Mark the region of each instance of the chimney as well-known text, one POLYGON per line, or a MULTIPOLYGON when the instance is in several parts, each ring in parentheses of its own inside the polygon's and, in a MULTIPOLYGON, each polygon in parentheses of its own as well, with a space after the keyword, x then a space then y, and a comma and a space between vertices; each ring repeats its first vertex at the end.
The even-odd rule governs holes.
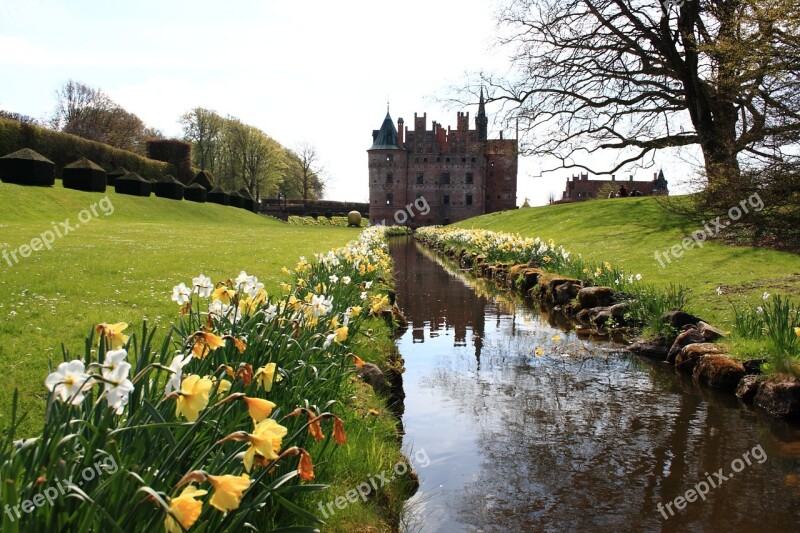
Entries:
POLYGON ((655 171, 653 174, 653 180, 655 181, 657 178, 657 174, 655 171))
POLYGON ((629 177, 629 181, 632 182, 633 182, 633 177, 632 173, 629 177))
POLYGON ((503 131, 500 131, 500 140, 503 140, 503 131))
POLYGON ((581 180, 584 181, 588 181, 589 174, 587 173, 583 173, 581 176, 581 180))
POLYGON ((398 144, 401 148, 402 147, 404 146, 405 138, 404 126, 404 122, 403 118, 399 118, 398 121, 398 144))
POLYGON ((612 182, 615 181, 615 174, 612 174, 611 176, 611 180, 612 182))

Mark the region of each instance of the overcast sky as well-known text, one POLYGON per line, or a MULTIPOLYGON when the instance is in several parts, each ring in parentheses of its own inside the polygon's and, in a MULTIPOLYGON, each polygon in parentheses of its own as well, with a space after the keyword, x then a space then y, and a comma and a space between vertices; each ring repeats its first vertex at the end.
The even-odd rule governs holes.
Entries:
MULTIPOLYGON (((406 0, 399 2, 296 0, 234 0, 227 2, 199 0, 116 0, 18 0, 6 2, 0 22, 0 108, 42 118, 53 111, 56 89, 71 78, 102 90, 123 107, 171 137, 183 134, 176 118, 197 105, 238 118, 261 129, 290 149, 306 141, 317 147, 329 179, 327 199, 366 201, 368 197, 367 153, 373 129, 381 127, 388 100, 393 120, 402 117, 413 127, 413 114, 427 112, 428 120, 455 127, 457 109, 447 109, 441 102, 473 72, 503 69, 508 55, 494 46, 496 0, 406 0)), ((518 204, 528 197, 534 205, 546 203, 550 192, 560 199, 568 169, 541 177, 537 160, 520 160, 518 204)), ((674 157, 662 156, 656 160, 663 165, 673 191, 685 170, 674 157)), ((651 179, 653 170, 636 171, 636 179, 651 179)), ((470 117, 472 127, 476 107, 469 107, 470 117)))

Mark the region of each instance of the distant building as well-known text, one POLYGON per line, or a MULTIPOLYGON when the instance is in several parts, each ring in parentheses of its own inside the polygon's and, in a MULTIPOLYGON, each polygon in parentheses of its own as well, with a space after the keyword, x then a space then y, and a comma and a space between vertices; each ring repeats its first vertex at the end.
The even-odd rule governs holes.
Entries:
POLYGON ((653 174, 653 181, 634 181, 632 175, 626 180, 617 180, 614 174, 610 180, 589 180, 589 174, 585 173, 567 178, 566 184, 562 199, 558 203, 563 203, 588 200, 598 197, 598 193, 602 190, 607 195, 609 191, 618 192, 623 186, 628 196, 634 191, 643 196, 662 195, 668 195, 668 183, 662 171, 653 174))
POLYGON ((370 203, 370 222, 392 224, 398 223, 415 227, 425 225, 446 224, 487 213, 516 208, 518 141, 514 139, 487 139, 488 124, 482 91, 474 129, 469 129, 469 113, 458 112, 456 129, 444 128, 437 122, 432 122, 432 129, 427 130, 427 113, 420 117, 414 115, 414 131, 409 131, 402 118, 398 119, 396 128, 388 111, 380 130, 373 130, 373 143, 368 152, 370 203), (413 206, 415 204, 429 206, 427 213, 413 206))

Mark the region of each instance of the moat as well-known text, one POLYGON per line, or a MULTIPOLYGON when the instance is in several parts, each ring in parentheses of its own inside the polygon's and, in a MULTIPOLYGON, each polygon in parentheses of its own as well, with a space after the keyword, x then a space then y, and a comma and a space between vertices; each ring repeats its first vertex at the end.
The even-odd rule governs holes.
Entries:
POLYGON ((398 302, 409 322, 409 328, 397 342, 405 361, 404 447, 408 453, 424 450, 431 464, 417 470, 421 487, 409 503, 405 530, 426 532, 497 531, 755 531, 795 531, 800 520, 800 429, 740 406, 736 397, 696 386, 690 377, 677 374, 665 364, 631 355, 618 345, 582 340, 544 312, 466 274, 409 239, 391 239, 398 302))

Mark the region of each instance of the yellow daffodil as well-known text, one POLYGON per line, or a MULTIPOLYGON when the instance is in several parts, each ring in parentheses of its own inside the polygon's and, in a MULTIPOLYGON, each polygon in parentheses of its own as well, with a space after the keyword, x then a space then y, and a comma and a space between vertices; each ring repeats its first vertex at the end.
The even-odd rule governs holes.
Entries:
POLYGON ((242 399, 247 403, 249 414, 256 424, 269 417, 276 406, 276 404, 268 400, 244 396, 242 399))
POLYGON ((268 460, 273 460, 278 459, 277 453, 281 447, 282 440, 288 432, 287 428, 282 426, 272 418, 268 418, 256 424, 253 434, 248 434, 247 438, 251 445, 245 454, 243 460, 245 468, 248 472, 251 470, 256 453, 268 460))
POLYGON ((294 310, 298 310, 300 309, 302 305, 302 301, 298 300, 295 296, 296 295, 291 295, 288 300, 287 304, 290 308, 294 310))
POLYGON ((290 291, 292 287, 291 285, 284 282, 283 281, 280 285, 282 291, 284 292, 288 292, 290 291))
POLYGON ((195 357, 202 359, 210 352, 225 345, 224 339, 212 333, 206 332, 199 332, 194 335, 194 345, 193 343, 192 351, 195 357))
POLYGON ((124 330, 128 328, 128 324, 123 322, 119 323, 113 324, 102 323, 96 326, 96 332, 106 338, 106 347, 112 350, 116 350, 124 346, 128 340, 128 336, 121 333, 124 330))
POLYGON ((283 378, 280 374, 276 374, 277 367, 276 363, 269 363, 256 372, 256 379, 266 392, 271 392, 273 384, 273 382, 280 382, 283 378))
POLYGON ((796 335, 796 336, 800 337, 800 327, 796 327, 795 326, 794 331, 796 335))
POLYGON ((217 387, 217 393, 221 395, 222 394, 226 394, 230 391, 232 384, 229 380, 225 379, 221 379, 217 387))
POLYGON ((335 341, 339 343, 343 342, 348 338, 348 334, 349 330, 348 326, 343 326, 335 329, 335 341))
POLYGON ((196 421, 199 416, 199 413, 207 407, 209 400, 209 394, 213 384, 212 380, 208 378, 202 378, 198 375, 190 375, 184 379, 181 385, 181 389, 178 393, 176 408, 176 416, 182 415, 188 420, 192 422, 196 421))
POLYGON ((535 355, 538 356, 542 356, 544 353, 543 349, 541 347, 537 347, 535 350, 535 355))
POLYGON ((553 336, 552 340, 555 342, 559 342, 561 340, 559 335, 557 334, 553 336))
POLYGON ((363 309, 359 306, 354 306, 350 308, 350 316, 352 317, 356 317, 360 315, 362 310, 363 309))
POLYGON ((218 300, 226 305, 230 305, 231 299, 237 292, 231 289, 224 285, 222 285, 212 292, 212 300, 218 300))
POLYGON ((292 274, 291 273, 288 268, 284 266, 284 267, 281 268, 281 272, 288 275, 288 274, 292 274))
POLYGON ((169 513, 165 519, 164 526, 167 533, 181 533, 185 530, 190 528, 197 520, 201 514, 203 502, 195 499, 195 498, 206 495, 208 491, 197 489, 194 485, 189 485, 183 489, 180 495, 169 500, 169 513))
POLYGON ((239 476, 229 475, 216 476, 210 475, 206 476, 208 480, 214 488, 214 492, 209 502, 214 507, 223 512, 227 512, 238 508, 240 504, 243 494, 250 486, 250 478, 246 473, 239 476))

